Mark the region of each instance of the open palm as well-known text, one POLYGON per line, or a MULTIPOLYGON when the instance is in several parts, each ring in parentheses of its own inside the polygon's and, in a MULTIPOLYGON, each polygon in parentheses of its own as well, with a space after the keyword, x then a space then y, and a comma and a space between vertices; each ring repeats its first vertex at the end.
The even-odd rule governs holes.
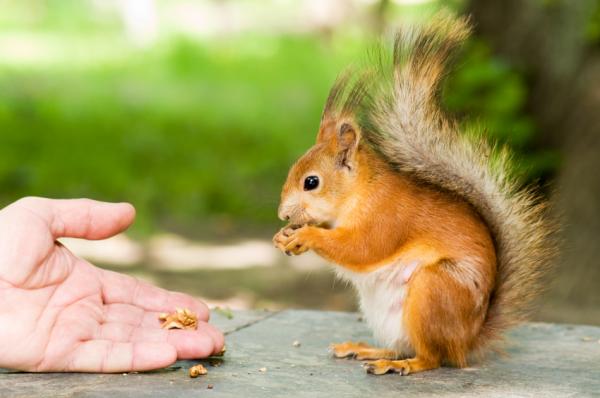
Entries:
POLYGON ((39 198, 24 198, 0 211, 0 366, 31 371, 119 372, 148 370, 166 366, 178 359, 204 357, 220 351, 223 345, 223 335, 206 322, 209 314, 206 306, 187 295, 165 291, 127 276, 97 268, 73 254, 56 240, 61 237, 104 239, 126 229, 134 219, 135 211, 130 204, 112 204, 83 199, 73 200, 54 200, 39 198), (164 330, 159 327, 158 312, 172 312, 177 307, 187 307, 199 315, 198 330, 164 330))

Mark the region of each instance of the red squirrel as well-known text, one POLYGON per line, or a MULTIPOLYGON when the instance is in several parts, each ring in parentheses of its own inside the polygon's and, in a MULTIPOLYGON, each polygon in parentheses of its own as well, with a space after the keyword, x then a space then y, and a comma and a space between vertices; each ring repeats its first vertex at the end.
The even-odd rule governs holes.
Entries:
POLYGON ((310 250, 335 264, 339 276, 352 282, 358 293, 361 309, 379 347, 353 342, 332 345, 333 356, 369 360, 364 365, 368 373, 379 374, 394 372, 404 375, 439 368, 443 363, 463 368, 471 357, 495 346, 501 340, 503 331, 523 320, 553 253, 553 223, 548 220, 545 202, 530 189, 520 189, 517 182, 509 176, 509 153, 505 150, 496 150, 483 138, 461 133, 457 124, 442 112, 438 99, 441 82, 450 58, 471 33, 468 19, 439 16, 424 26, 401 31, 396 37, 391 62, 380 61, 375 70, 342 74, 333 85, 325 106, 315 145, 292 166, 282 191, 278 217, 290 223, 273 237, 274 244, 289 255, 298 255, 310 250))

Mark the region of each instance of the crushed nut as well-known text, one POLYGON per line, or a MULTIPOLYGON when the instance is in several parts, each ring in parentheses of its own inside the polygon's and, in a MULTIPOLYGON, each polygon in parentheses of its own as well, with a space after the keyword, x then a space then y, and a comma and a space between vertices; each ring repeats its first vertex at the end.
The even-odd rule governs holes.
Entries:
POLYGON ((300 347, 301 343, 297 340, 295 340, 292 344, 293 347, 300 347))
POLYGON ((200 375, 206 375, 208 372, 206 368, 201 364, 197 364, 189 368, 189 373, 190 377, 194 378, 199 376, 200 375))
POLYGON ((208 384, 207 387, 207 389, 212 389, 215 387, 211 384, 208 384))
POLYGON ((169 315, 168 313, 160 313, 158 317, 160 321, 165 321, 169 315))
POLYGON ((159 313, 158 319, 163 322, 160 326, 164 329, 197 329, 197 316, 187 308, 182 309, 180 308, 176 308, 176 311, 170 314, 166 313, 159 313))
POLYGON ((267 371, 267 368, 265 367, 263 367, 259 369, 260 370, 258 371, 263 373, 267 371))

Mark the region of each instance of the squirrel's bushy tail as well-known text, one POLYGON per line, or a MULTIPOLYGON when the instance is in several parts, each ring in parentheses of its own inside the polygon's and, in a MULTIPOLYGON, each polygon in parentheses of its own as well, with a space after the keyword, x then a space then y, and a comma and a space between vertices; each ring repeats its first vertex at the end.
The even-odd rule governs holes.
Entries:
POLYGON ((539 292, 541 278, 546 271, 554 248, 552 239, 554 228, 546 216, 546 204, 530 190, 518 188, 517 182, 509 176, 510 158, 507 150, 494 150, 483 137, 475 138, 459 132, 457 126, 444 115, 438 103, 438 93, 449 59, 470 33, 470 25, 467 19, 439 16, 425 26, 402 31, 396 36, 393 58, 393 67, 383 72, 383 84, 356 111, 360 116, 364 138, 392 164, 400 171, 466 199, 481 215, 491 231, 495 244, 498 262, 497 278, 482 333, 474 348, 482 348, 500 337, 500 332, 524 319, 533 298, 539 292))

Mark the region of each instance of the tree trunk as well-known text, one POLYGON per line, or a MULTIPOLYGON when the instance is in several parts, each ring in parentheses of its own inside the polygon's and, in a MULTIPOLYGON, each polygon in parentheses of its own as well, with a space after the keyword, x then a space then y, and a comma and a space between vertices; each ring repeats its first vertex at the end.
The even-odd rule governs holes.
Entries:
POLYGON ((563 161, 556 179, 556 194, 553 200, 558 211, 562 216, 564 245, 552 286, 540 313, 542 319, 600 324, 600 53, 589 46, 584 37, 584 29, 594 5, 592 0, 556 0, 551 2, 536 0, 472 0, 470 8, 477 32, 491 43, 496 52, 522 69, 528 77, 531 90, 529 109, 539 128, 538 146, 555 148, 561 151, 563 161))

